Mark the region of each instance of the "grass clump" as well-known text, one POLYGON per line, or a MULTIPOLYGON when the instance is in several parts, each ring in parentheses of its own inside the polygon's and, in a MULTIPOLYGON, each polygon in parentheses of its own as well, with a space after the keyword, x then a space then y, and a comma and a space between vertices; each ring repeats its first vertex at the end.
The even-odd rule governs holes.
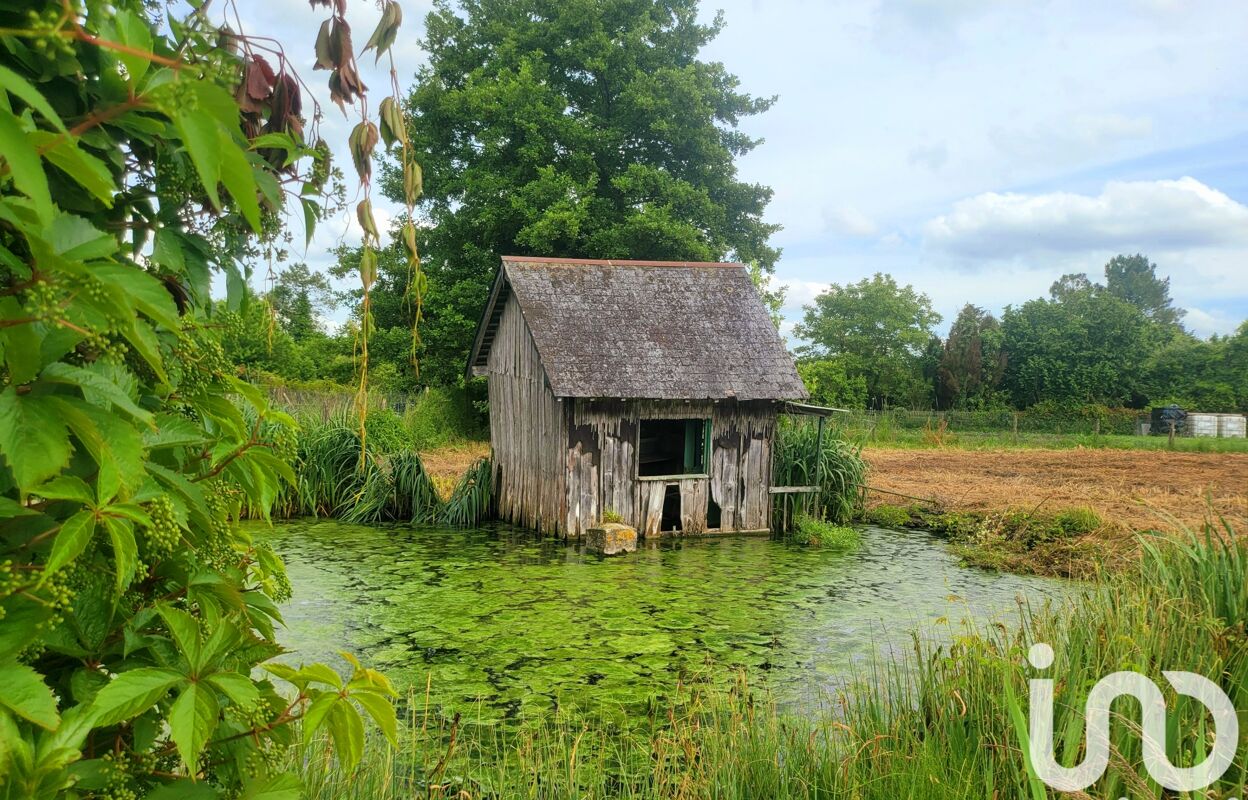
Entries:
MULTIPOLYGON (((1053 647, 1057 658, 1045 675, 1057 679, 1053 721, 1057 759, 1068 766, 1083 756, 1085 700, 1095 683, 1115 670, 1135 670, 1165 687, 1162 670, 1183 669, 1213 680, 1239 710, 1248 706, 1248 543, 1209 528, 1201 539, 1147 543, 1137 573, 1104 578, 1061 607, 1020 606, 1020 622, 967 631, 950 645, 928 644, 916 633, 914 649, 876 662, 821 707, 796 716, 740 674, 729 683, 696 677, 619 720, 565 710, 507 725, 479 725, 429 709, 422 693, 411 697, 398 751, 368 747, 363 764, 351 774, 339 769, 324 740, 315 739, 291 756, 314 800, 391 800, 414 797, 679 800, 770 798, 777 800, 961 800, 968 797, 1055 797, 1030 773, 1025 754, 1030 645, 1040 641, 1053 647)), ((1109 724, 1111 759, 1107 771, 1082 797, 1162 797, 1144 767, 1137 706, 1121 706, 1109 724)), ((1170 702, 1166 754, 1175 765, 1194 765, 1208 752, 1214 731, 1200 702, 1170 702)), ((1237 760, 1201 797, 1243 797, 1248 780, 1248 726, 1241 726, 1237 760)))
POLYGON ((488 429, 481 415, 474 407, 466 392, 462 390, 430 387, 423 390, 405 409, 402 419, 413 447, 422 451, 488 438, 488 429))
POLYGON ((860 532, 852 527, 840 525, 804 514, 800 514, 795 517, 793 530, 791 536, 792 540, 800 544, 817 546, 840 550, 849 550, 857 548, 861 542, 860 532))
POLYGON ((624 518, 617 512, 614 509, 608 508, 602 511, 600 521, 605 524, 615 523, 618 524, 624 524, 625 522, 624 518))

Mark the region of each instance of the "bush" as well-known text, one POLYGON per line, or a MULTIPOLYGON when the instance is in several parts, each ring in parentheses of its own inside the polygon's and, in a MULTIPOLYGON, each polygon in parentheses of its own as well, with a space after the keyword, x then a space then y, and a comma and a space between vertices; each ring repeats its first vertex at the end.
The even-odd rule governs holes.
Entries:
POLYGON ((800 544, 818 546, 841 550, 854 549, 860 545, 861 539, 859 531, 851 527, 838 525, 803 514, 795 518, 792 540, 800 544))
POLYGON ((413 448, 413 440, 410 432, 400 416, 388 409, 375 409, 368 412, 365 421, 365 427, 368 445, 376 453, 385 455, 403 452, 413 448))
POLYGON ((421 392, 405 411, 402 418, 413 446, 418 450, 428 450, 468 441, 476 441, 489 437, 485 419, 474 407, 463 390, 434 387, 429 387, 421 392))
MULTIPOLYGON (((859 514, 864 504, 867 468, 858 448, 834 437, 830 431, 825 430, 820 452, 818 448, 818 432, 816 426, 804 420, 782 419, 778 427, 773 456, 773 485, 778 486, 808 486, 819 481, 820 491, 815 497, 814 515, 842 524, 847 523, 859 514)), ((777 502, 774 507, 777 515, 784 515, 784 503, 777 502)), ((783 530, 788 527, 785 520, 778 520, 773 527, 783 530)))

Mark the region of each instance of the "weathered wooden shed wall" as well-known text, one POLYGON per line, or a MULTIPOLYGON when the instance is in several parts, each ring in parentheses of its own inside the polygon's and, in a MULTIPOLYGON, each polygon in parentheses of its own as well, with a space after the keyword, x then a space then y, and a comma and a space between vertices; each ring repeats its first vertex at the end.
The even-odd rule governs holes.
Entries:
POLYGON ((566 503, 562 528, 567 536, 580 536, 609 508, 647 537, 659 534, 665 491, 670 484, 680 487, 682 534, 706 532, 708 496, 720 506, 720 532, 764 530, 770 527, 771 450, 778 409, 772 402, 630 400, 618 401, 568 399, 565 493, 566 503), (708 476, 660 479, 638 478, 637 450, 640 420, 692 418, 711 419, 711 455, 708 476))
POLYGON ((566 438, 563 406, 551 392, 538 351, 515 298, 509 297, 504 307, 487 365, 489 401, 491 412, 491 445, 493 452, 495 476, 494 492, 500 518, 519 525, 549 532, 558 532, 562 519, 565 471, 562 458, 566 438))

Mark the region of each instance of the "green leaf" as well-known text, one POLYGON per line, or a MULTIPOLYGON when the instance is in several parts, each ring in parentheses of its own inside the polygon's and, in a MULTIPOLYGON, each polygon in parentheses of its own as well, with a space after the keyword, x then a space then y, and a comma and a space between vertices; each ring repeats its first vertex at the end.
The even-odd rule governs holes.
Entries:
POLYGON ((54 211, 46 178, 40 157, 14 114, 6 108, 0 106, 0 155, 8 165, 10 174, 17 189, 30 198, 40 222, 46 225, 51 223, 54 211))
POLYGON ((95 517, 92 511, 80 511, 64 522, 53 543, 52 549, 45 567, 46 573, 52 573, 71 562, 80 555, 90 542, 95 530, 95 517))
POLYGON ((253 708, 260 699, 260 694, 254 683, 249 677, 237 673, 219 672, 208 676, 205 680, 224 694, 236 705, 245 708, 253 708))
MULTIPOLYGON (((147 22, 140 16, 132 11, 123 8, 115 13, 116 33, 121 43, 138 52, 150 53, 152 49, 152 34, 147 22)), ((117 57, 125 67, 128 74, 128 81, 131 86, 136 86, 150 65, 150 58, 131 52, 116 51, 117 57)))
POLYGON ((75 501, 88 506, 93 506, 95 501, 95 494, 88 485, 82 479, 72 475, 61 475, 34 489, 32 493, 46 499, 75 501))
POLYGON ((6 67, 0 66, 0 88, 19 98, 32 108, 36 110, 59 131, 65 131, 65 126, 59 116, 40 91, 35 88, 19 75, 6 67))
POLYGON ((160 614, 173 637, 180 651, 191 665, 193 670, 197 668, 201 647, 199 622, 193 616, 188 613, 163 604, 159 609, 160 614))
POLYGON ((159 786, 144 796, 143 800, 218 800, 221 796, 220 790, 203 781, 195 781, 189 778, 185 778, 159 786))
POLYGON ((142 440, 138 431, 127 421, 79 398, 57 396, 47 398, 57 417, 68 425, 99 467, 96 488, 97 501, 102 504, 110 502, 122 488, 133 489, 141 485, 144 477, 142 440))
POLYGON ((322 692, 315 697, 310 704, 302 719, 301 724, 305 744, 311 742, 316 732, 326 720, 328 715, 342 698, 337 692, 322 692))
POLYGON ((180 323, 176 307, 171 296, 162 281, 143 270, 135 267, 112 264, 104 264, 93 267, 92 274, 107 285, 121 289, 135 308, 154 321, 171 330, 180 330, 180 323))
MULTIPOLYGON (((0 328, 0 347, 3 351, 5 362, 9 370, 10 384, 21 385, 27 383, 35 377, 43 363, 42 358, 41 337, 40 332, 44 325, 37 323, 29 323, 0 328)), ((18 319, 27 316, 16 297, 0 297, 0 319, 18 319)))
POLYGON ((135 419, 149 425, 153 422, 151 414, 138 406, 122 388, 96 369, 80 367, 63 362, 55 362, 44 369, 41 378, 46 381, 72 385, 81 389, 88 401, 102 400, 122 410, 135 419))
POLYGON ((16 715, 48 730, 54 730, 59 722, 55 698, 39 674, 29 666, 15 662, 0 663, 0 705, 16 715))
POLYGON ((52 400, 58 399, 27 394, 19 396, 14 387, 8 386, 0 395, 0 450, 9 465, 19 489, 24 493, 50 478, 62 469, 68 461, 70 454, 68 431, 52 400))
POLYGON ((171 670, 155 668, 141 668, 122 673, 100 690, 92 704, 91 710, 95 727, 107 727, 132 718, 140 714, 162 699, 170 689, 183 680, 183 676, 171 670))
POLYGON ((112 208, 116 187, 113 177, 104 162, 81 149, 72 137, 65 135, 58 135, 43 131, 35 131, 30 134, 31 142, 41 149, 46 159, 108 207, 112 208))
POLYGON ((194 682, 188 683, 170 709, 167 720, 170 728, 170 737, 176 745, 179 754, 193 776, 198 772, 199 757, 216 727, 218 722, 219 706, 213 692, 194 682))
POLYGON ((180 112, 176 119, 176 125, 180 136, 200 177, 201 183, 215 208, 220 209, 221 204, 217 186, 220 182, 220 168, 222 140, 216 120, 202 109, 180 112))
POLYGON ((221 182, 226 186, 243 216, 256 233, 261 233, 260 209, 257 193, 258 189, 253 169, 245 154, 234 144, 233 140, 225 131, 221 131, 221 158, 220 162, 221 174, 221 182))
POLYGON ((356 691, 351 694, 352 699, 361 705, 386 737, 393 747, 397 747, 397 717, 393 703, 382 694, 369 691, 356 691))
POLYGON ((155 234, 151 260, 175 273, 182 274, 186 269, 186 260, 184 252, 185 243, 181 240, 181 236, 174 228, 162 227, 155 234))
POLYGON ((67 259, 74 261, 83 261, 108 257, 117 251, 119 247, 117 240, 111 235, 101 232, 83 217, 62 213, 57 216, 49 227, 44 238, 52 245, 55 252, 67 259))
POLYGON ((303 785, 296 775, 286 773, 276 775, 263 778, 250 779, 245 786, 243 792, 240 796, 240 800, 299 800, 303 795, 303 785))
POLYGON ((132 524, 127 520, 106 516, 102 518, 112 543, 116 568, 116 588, 118 593, 124 592, 134 579, 138 564, 138 550, 132 524))
POLYGON ((362 719, 356 708, 348 703, 339 703, 334 705, 328 716, 328 727, 334 743, 336 754, 345 771, 350 773, 362 759, 364 744, 364 728, 362 719))

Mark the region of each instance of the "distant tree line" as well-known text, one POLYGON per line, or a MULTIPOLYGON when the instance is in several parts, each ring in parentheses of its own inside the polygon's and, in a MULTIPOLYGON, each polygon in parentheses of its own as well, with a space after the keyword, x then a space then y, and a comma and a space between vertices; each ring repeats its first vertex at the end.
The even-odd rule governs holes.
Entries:
POLYGON ((942 317, 933 311, 928 297, 882 273, 845 286, 834 285, 815 299, 794 332, 806 342, 798 348, 798 367, 815 401, 828 405, 858 408, 1022 409, 1044 404, 1062 406, 1097 405, 1139 408, 1173 402, 1191 408, 1212 411, 1248 411, 1248 321, 1232 335, 1199 339, 1182 326, 1183 311, 1172 304, 1169 278, 1158 277, 1156 265, 1140 254, 1115 256, 1106 265, 1103 285, 1081 274, 1064 275, 1051 286, 1049 296, 1006 308, 1000 319, 969 302, 960 312, 943 340, 933 332, 942 317))

